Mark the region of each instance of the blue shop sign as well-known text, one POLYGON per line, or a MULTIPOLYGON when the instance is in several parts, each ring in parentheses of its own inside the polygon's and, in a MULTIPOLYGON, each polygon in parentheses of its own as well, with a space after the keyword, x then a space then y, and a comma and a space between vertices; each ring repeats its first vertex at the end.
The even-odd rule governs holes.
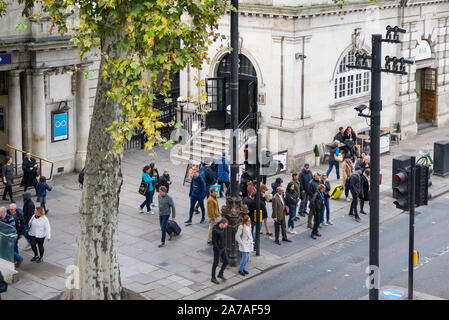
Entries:
POLYGON ((4 65, 11 64, 11 54, 0 54, 0 65, 4 65))
POLYGON ((52 142, 62 141, 64 140, 68 140, 68 112, 59 112, 57 113, 52 113, 52 142))

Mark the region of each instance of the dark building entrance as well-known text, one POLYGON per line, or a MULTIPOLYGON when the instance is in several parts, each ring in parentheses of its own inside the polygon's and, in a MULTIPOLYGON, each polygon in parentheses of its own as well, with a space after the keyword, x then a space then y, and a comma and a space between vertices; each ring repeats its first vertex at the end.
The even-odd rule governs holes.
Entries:
MULTIPOLYGON (((230 116, 226 111, 227 107, 231 105, 230 88, 231 64, 230 53, 221 60, 218 69, 217 78, 210 78, 206 79, 206 90, 208 94, 208 102, 212 110, 206 116, 206 128, 222 129, 229 128, 231 124, 230 116)), ((239 124, 251 113, 257 112, 257 75, 254 67, 250 61, 246 56, 239 54, 239 124)))

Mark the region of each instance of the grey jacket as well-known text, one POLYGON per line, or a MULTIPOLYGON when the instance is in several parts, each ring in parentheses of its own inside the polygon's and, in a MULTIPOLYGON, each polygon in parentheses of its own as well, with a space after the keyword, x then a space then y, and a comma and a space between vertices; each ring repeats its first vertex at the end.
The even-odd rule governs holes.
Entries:
POLYGON ((158 196, 159 210, 159 216, 170 215, 171 212, 173 218, 176 217, 175 205, 174 204, 172 197, 167 194, 163 197, 159 194, 158 196))
POLYGON ((11 165, 4 165, 2 168, 2 177, 5 177, 7 182, 6 184, 7 186, 11 186, 14 182, 14 167, 11 163, 11 165))

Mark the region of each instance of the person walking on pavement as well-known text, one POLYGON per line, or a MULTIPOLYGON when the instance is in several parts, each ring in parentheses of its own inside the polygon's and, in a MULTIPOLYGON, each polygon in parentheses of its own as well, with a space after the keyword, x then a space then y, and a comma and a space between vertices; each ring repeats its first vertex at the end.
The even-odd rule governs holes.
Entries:
MULTIPOLYGON (((199 172, 201 177, 203 178, 206 184, 206 192, 205 194, 206 202, 210 194, 210 190, 211 186, 215 183, 215 179, 211 165, 212 165, 212 161, 208 160, 206 160, 205 165, 201 167, 199 172)), ((197 203, 194 210, 195 214, 199 214, 199 203, 197 203)))
POLYGON ((217 171, 217 177, 218 183, 221 187, 220 188, 220 197, 223 197, 224 185, 226 186, 226 195, 228 195, 230 191, 229 189, 230 183, 230 172, 229 165, 225 156, 225 152, 223 150, 222 155, 218 160, 217 171))
POLYGON ((330 195, 331 187, 330 183, 327 179, 327 175, 322 173, 321 178, 321 182, 325 187, 324 196, 325 196, 324 200, 324 204, 326 212, 326 219, 324 219, 324 210, 323 208, 322 220, 321 218, 321 223, 326 226, 329 225, 333 225, 333 223, 330 219, 330 195))
POLYGON ((19 235, 21 234, 21 230, 20 221, 19 219, 16 220, 12 215, 8 213, 6 208, 4 207, 0 207, 0 222, 4 223, 11 226, 14 233, 14 246, 13 250, 14 254, 14 260, 15 266, 16 268, 20 267, 21 263, 22 263, 23 259, 19 254, 18 249, 18 243, 19 235))
MULTIPOLYGON (((342 183, 344 187, 345 189, 346 187, 346 181, 351 175, 353 171, 353 163, 352 163, 350 155, 346 155, 344 159, 344 161, 342 165, 342 183)), ((347 201, 351 201, 351 199, 352 198, 348 197, 349 193, 349 190, 345 190, 345 194, 347 199, 347 201)))
POLYGON ((301 201, 299 211, 299 215, 303 217, 307 214, 307 203, 309 198, 308 195, 307 191, 308 187, 308 184, 313 177, 311 172, 310 171, 309 164, 305 162, 304 167, 299 174, 300 190, 300 194, 299 194, 301 201))
POLYGON ((274 221, 275 229, 275 244, 281 245, 279 240, 280 230, 282 234, 282 241, 291 242, 287 237, 286 230, 285 218, 286 212, 286 203, 283 194, 283 188, 279 186, 277 192, 273 198, 272 203, 272 217, 274 221))
POLYGON ((207 242, 210 246, 212 243, 212 234, 213 228, 216 222, 220 215, 218 202, 217 199, 218 192, 217 188, 212 188, 211 192, 210 190, 210 195, 207 200, 207 213, 209 220, 209 225, 208 238, 207 242))
MULTIPOLYGON (((318 185, 322 184, 321 183, 320 180, 320 174, 317 172, 316 171, 313 175, 313 179, 310 180, 308 184, 307 195, 308 193, 308 198, 311 199, 314 195, 316 192, 318 185)), ((308 220, 308 228, 312 229, 313 227, 313 218, 314 218, 313 214, 309 211, 308 220)))
POLYGON ((165 246, 165 242, 167 229, 167 225, 171 214, 172 218, 170 219, 175 222, 176 212, 175 205, 173 200, 171 196, 167 194, 167 190, 165 186, 160 186, 159 189, 158 201, 159 207, 159 219, 161 231, 162 232, 161 243, 158 247, 160 248, 165 246))
POLYGON ((295 186, 291 181, 287 186, 287 191, 286 189, 285 197, 286 205, 287 205, 289 209, 288 231, 290 234, 294 234, 298 233, 294 230, 294 223, 296 215, 297 204, 298 200, 298 194, 296 193, 295 186))
POLYGON ((329 151, 329 157, 328 164, 329 162, 329 167, 326 173, 326 176, 329 176, 334 166, 336 173, 338 181, 340 178, 340 168, 339 161, 335 160, 335 156, 339 157, 340 153, 339 142, 337 139, 332 145, 329 151))
POLYGON ((350 191, 352 196, 352 200, 350 209, 349 216, 354 216, 355 220, 360 223, 360 218, 357 211, 357 207, 358 199, 362 191, 361 178, 360 176, 362 172, 362 168, 358 165, 355 169, 355 172, 352 173, 350 177, 350 191))
POLYGON ((202 218, 200 223, 204 223, 205 219, 204 199, 206 192, 206 184, 203 178, 199 175, 199 171, 196 167, 193 171, 193 174, 190 186, 189 196, 190 200, 190 206, 189 219, 184 223, 191 226, 192 220, 195 204, 198 202, 200 206, 202 213, 202 218))
POLYGON ((51 229, 50 224, 48 219, 45 215, 44 209, 40 207, 37 207, 34 214, 29 223, 29 234, 31 242, 31 246, 34 254, 34 257, 30 260, 39 263, 43 261, 44 247, 44 242, 46 238, 49 242, 51 239, 51 229), (37 246, 39 249, 39 256, 38 253, 37 246))
POLYGON ((2 200, 7 201, 6 197, 7 193, 9 194, 10 202, 13 203, 15 202, 13 196, 12 190, 12 186, 14 183, 14 167, 12 163, 13 161, 11 157, 7 156, 6 159, 6 163, 2 168, 2 174, 3 180, 2 178, 5 187, 2 200))
POLYGON ((47 191, 51 191, 53 189, 46 182, 46 177, 42 175, 39 179, 39 181, 36 186, 37 200, 37 202, 39 202, 41 207, 45 210, 45 214, 48 214, 49 210, 46 209, 46 199, 47 191))
POLYGON ((311 198, 309 207, 310 209, 310 214, 312 214, 314 218, 314 223, 311 235, 311 238, 315 240, 316 236, 321 237, 321 235, 318 230, 319 230, 321 212, 323 211, 324 207, 324 196, 325 186, 321 184, 320 184, 312 198, 311 198))
MULTIPOLYGON (((15 203, 11 203, 8 210, 7 209, 7 213, 14 217, 16 223, 16 227, 18 235, 17 241, 24 236, 28 243, 29 245, 30 241, 28 235, 28 225, 25 221, 24 215, 22 210, 18 208, 17 207, 15 203)), ((16 250, 18 253, 18 246, 16 243, 16 250)))
POLYGON ((165 186, 167 190, 167 194, 169 192, 169 188, 172 183, 169 173, 168 169, 166 167, 163 172, 163 174, 160 178, 160 182, 159 183, 160 186, 165 186))
POLYGON ((237 231, 235 237, 235 239, 239 246, 239 250, 242 256, 239 267, 239 271, 238 271, 240 275, 245 276, 250 273, 246 269, 246 267, 250 253, 253 249, 254 243, 252 234, 251 229, 251 221, 249 216, 245 215, 242 220, 242 222, 237 231))
POLYGON ((38 166, 36 162, 36 161, 33 157, 32 158, 30 153, 28 152, 25 157, 22 164, 23 176, 20 186, 24 188, 24 192, 26 192, 27 188, 31 186, 35 188, 37 184, 37 180, 38 172, 37 174, 38 166))
POLYGON ((218 278, 222 279, 222 281, 226 281, 226 278, 224 276, 224 271, 229 262, 228 263, 228 259, 225 244, 225 237, 224 233, 226 228, 228 225, 228 221, 226 218, 222 218, 214 227, 212 232, 213 254, 214 254, 213 261, 211 278, 211 282, 216 284, 220 284, 219 283, 216 277, 216 269, 219 263, 220 257, 223 262, 220 270, 218 274, 218 278))
POLYGON ((151 168, 150 172, 150 176, 154 178, 153 184, 154 186, 154 190, 152 194, 151 195, 151 207, 155 207, 156 205, 154 202, 154 196, 155 192, 159 192, 159 181, 160 177, 155 163, 150 163, 150 168, 151 168))
MULTIPOLYGON (((269 201, 270 203, 271 199, 271 195, 265 195, 267 188, 265 184, 261 184, 260 188, 261 196, 261 200, 264 204, 264 205, 266 209, 266 202, 269 201)), ((271 238, 272 234, 269 227, 268 217, 267 213, 264 217, 263 215, 263 221, 265 229, 267 236, 271 238)), ((262 230, 260 230, 260 234, 263 234, 262 230)))
MULTIPOLYGON (((300 198, 301 192, 299 178, 299 174, 295 172, 292 175, 292 179, 291 183, 293 183, 295 190, 295 191, 298 196, 298 201, 297 205, 299 205, 300 198)), ((295 221, 299 220, 299 210, 296 210, 296 214, 297 214, 294 219, 295 221)))
POLYGON ((370 177, 370 168, 366 168, 361 176, 361 185, 360 204, 360 213, 364 214, 368 214, 363 210, 364 206, 364 203, 369 200, 370 177))
POLYGON ((144 213, 143 208, 145 205, 147 209, 147 214, 155 214, 152 212, 151 205, 153 197, 152 195, 154 192, 154 177, 150 176, 151 168, 149 165, 145 165, 143 169, 142 180, 143 181, 148 184, 148 188, 146 193, 145 194, 145 201, 139 206, 140 210, 140 213, 144 213))

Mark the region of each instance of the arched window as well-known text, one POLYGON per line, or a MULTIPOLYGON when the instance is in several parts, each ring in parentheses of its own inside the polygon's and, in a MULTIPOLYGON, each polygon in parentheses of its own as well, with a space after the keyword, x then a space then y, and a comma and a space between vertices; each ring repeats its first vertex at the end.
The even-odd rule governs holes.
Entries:
POLYGON ((363 95, 370 91, 370 75, 369 71, 364 70, 352 69, 347 69, 346 64, 355 64, 355 50, 350 50, 341 60, 338 67, 335 79, 334 96, 335 100, 341 100, 355 97, 363 95))

